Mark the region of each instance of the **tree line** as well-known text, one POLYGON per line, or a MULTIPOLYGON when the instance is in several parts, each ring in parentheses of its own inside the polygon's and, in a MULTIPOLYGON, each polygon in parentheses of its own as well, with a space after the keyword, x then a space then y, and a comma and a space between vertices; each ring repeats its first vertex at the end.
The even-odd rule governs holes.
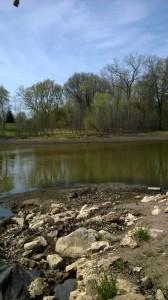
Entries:
MULTIPOLYGON (((58 84, 53 80, 47 79, 26 88, 22 86, 18 87, 15 97, 16 101, 21 101, 24 105, 25 110, 17 112, 14 118, 21 133, 23 130, 29 134, 37 135, 49 133, 53 135, 56 129, 67 129, 77 133, 90 131, 100 134, 109 134, 122 131, 133 132, 152 130, 164 130, 168 129, 168 58, 162 58, 155 56, 149 56, 129 54, 120 61, 114 58, 112 62, 108 64, 97 74, 89 73, 85 72, 75 73, 67 80, 63 86, 58 84), (29 110, 31 114, 28 118, 24 112, 29 110)), ((9 93, 2 85, 0 88, 0 121, 4 125, 6 113, 9 112, 9 93)))

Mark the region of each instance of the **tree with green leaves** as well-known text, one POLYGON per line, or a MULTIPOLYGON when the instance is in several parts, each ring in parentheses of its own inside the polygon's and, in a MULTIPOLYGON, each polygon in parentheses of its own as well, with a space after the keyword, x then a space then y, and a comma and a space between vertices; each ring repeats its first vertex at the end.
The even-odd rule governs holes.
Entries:
POLYGON ((81 72, 83 73, 74 73, 68 80, 64 85, 64 94, 66 98, 67 104, 68 102, 68 107, 71 117, 71 121, 74 125, 75 130, 79 130, 81 131, 84 125, 84 119, 86 114, 92 109, 93 101, 94 97, 97 92, 102 92, 106 90, 108 88, 106 80, 92 73, 87 73, 81 72))
POLYGON ((0 88, 0 121, 2 130, 4 130, 5 126, 5 120, 7 111, 9 106, 10 96, 9 92, 5 89, 3 85, 1 85, 0 88))
POLYGON ((47 79, 41 82, 39 82, 25 89, 24 87, 19 87, 17 94, 17 95, 23 99, 26 109, 30 110, 32 114, 32 115, 36 120, 40 126, 43 132, 53 124, 53 116, 56 120, 56 116, 59 108, 62 102, 62 89, 61 85, 57 84, 52 80, 47 79))

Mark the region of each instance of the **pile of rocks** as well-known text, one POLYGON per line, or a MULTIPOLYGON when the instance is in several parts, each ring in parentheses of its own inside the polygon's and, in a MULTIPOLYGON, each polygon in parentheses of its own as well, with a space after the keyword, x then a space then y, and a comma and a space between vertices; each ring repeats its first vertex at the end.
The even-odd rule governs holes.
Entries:
MULTIPOLYGON (((131 234, 138 221, 142 216, 138 210, 134 210, 134 214, 116 203, 106 202, 101 204, 89 206, 85 205, 78 209, 67 209, 64 204, 56 203, 51 203, 50 207, 46 210, 44 206, 34 204, 21 210, 13 217, 8 218, 1 221, 0 234, 1 234, 0 257, 1 265, 7 263, 16 263, 24 269, 37 269, 42 271, 41 275, 32 281, 27 288, 31 299, 37 299, 50 300, 54 299, 61 300, 88 300, 97 299, 97 293, 94 283, 103 272, 117 276, 118 296, 114 297, 115 300, 136 300, 151 299, 162 300, 166 299, 162 291, 155 289, 149 277, 144 276, 143 269, 132 265, 121 257, 117 255, 117 249, 124 247, 128 247, 132 249, 139 246, 138 243, 131 234)), ((161 195, 159 199, 164 199, 168 202, 168 194, 161 195)), ((153 201, 147 197, 142 199, 142 203, 153 201)), ((37 203, 32 198, 30 203, 37 203)))

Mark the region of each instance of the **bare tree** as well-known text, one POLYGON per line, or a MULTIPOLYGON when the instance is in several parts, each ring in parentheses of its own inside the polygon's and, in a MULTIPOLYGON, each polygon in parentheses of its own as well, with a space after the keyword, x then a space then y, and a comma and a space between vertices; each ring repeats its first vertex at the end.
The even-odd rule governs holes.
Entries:
POLYGON ((146 60, 146 64, 147 72, 143 78, 143 82, 145 83, 149 90, 153 90, 154 94, 154 100, 157 105, 158 110, 159 124, 159 129, 162 129, 162 123, 163 111, 164 105, 167 100, 168 96, 168 58, 164 59, 160 58, 156 56, 149 56, 146 60))
POLYGON ((134 83, 139 80, 142 74, 144 58, 145 57, 141 55, 137 56, 133 56, 133 54, 130 54, 124 58, 123 63, 119 63, 116 59, 114 59, 112 64, 109 64, 104 68, 103 73, 108 80, 110 79, 113 88, 113 92, 115 93, 115 89, 121 89, 124 93, 126 97, 126 98, 128 102, 131 98, 133 86, 134 83))

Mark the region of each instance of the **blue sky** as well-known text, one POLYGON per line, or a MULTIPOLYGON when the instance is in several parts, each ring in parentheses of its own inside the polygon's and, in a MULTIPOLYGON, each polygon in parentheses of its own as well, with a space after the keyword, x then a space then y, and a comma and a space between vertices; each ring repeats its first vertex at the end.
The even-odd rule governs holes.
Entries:
POLYGON ((92 72, 98 74, 102 68, 114 58, 122 59, 126 55, 130 53, 157 55, 163 57, 168 55, 168 0, 20 0, 20 6, 17 8, 12 5, 12 0, 0 0, 0 85, 3 85, 13 95, 19 86, 29 87, 33 84, 48 78, 53 80, 57 83, 64 84, 74 72, 92 72))

